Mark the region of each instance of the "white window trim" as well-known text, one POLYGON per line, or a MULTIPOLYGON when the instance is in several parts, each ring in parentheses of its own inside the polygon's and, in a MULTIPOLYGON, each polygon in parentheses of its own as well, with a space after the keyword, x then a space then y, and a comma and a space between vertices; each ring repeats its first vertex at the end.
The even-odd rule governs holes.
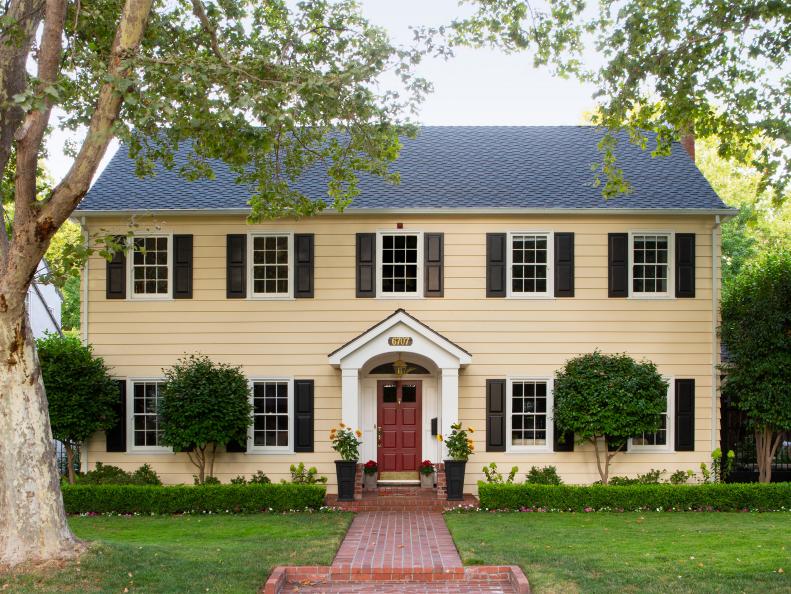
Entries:
POLYGON ((675 268, 675 247, 674 232, 666 230, 631 230, 629 234, 628 257, 628 291, 629 298, 636 299, 675 299, 675 280, 674 276, 675 268), (634 237, 637 235, 666 235, 668 238, 668 264, 667 292, 656 292, 651 293, 645 292, 634 292, 633 285, 634 245, 634 237))
POLYGON ((249 299, 258 300, 288 300, 293 299, 294 273, 295 269, 294 264, 294 232, 270 231, 262 231, 260 232, 249 232, 247 235, 247 284, 247 292, 249 299), (254 237, 286 236, 288 240, 288 289, 287 293, 268 294, 269 293, 258 293, 254 292, 254 277, 253 273, 254 269, 253 252, 254 237))
POLYGON ((126 383, 126 410, 127 412, 126 433, 127 453, 174 454, 172 448, 167 446, 134 446, 134 383, 164 383, 167 379, 159 375, 159 377, 141 377, 127 378, 126 383))
POLYGON ((173 257, 173 233, 146 233, 142 234, 137 234, 127 239, 127 268, 126 272, 127 276, 127 291, 129 299, 145 301, 146 300, 172 300, 174 276, 173 257), (153 238, 158 238, 163 237, 167 238, 167 244, 168 260, 167 264, 168 270, 168 290, 166 294, 139 294, 134 292, 134 240, 138 239, 153 238))
POLYGON ((506 379, 506 453, 540 453, 553 452, 554 436, 554 382, 552 377, 539 377, 513 376, 506 379), (512 387, 514 382, 545 382, 547 385, 547 410, 546 445, 521 446, 516 446, 512 445, 512 397, 513 391, 512 387))
POLYGON ((507 270, 506 274, 507 292, 507 298, 516 299, 554 299, 554 232, 546 230, 521 230, 519 231, 510 231, 507 235, 507 270), (546 235, 547 239, 547 290, 541 293, 525 292, 514 292, 512 289, 513 285, 512 278, 513 254, 513 237, 520 235, 546 235))
POLYGON ((675 400, 675 377, 662 377, 668 383, 667 398, 667 418, 666 445, 644 445, 634 444, 632 438, 629 438, 627 452, 632 453, 661 452, 675 452, 675 438, 674 434, 675 426, 675 412, 674 408, 675 400))
POLYGON ((254 446, 254 439, 255 413, 252 414, 253 420, 248 427, 247 448, 247 454, 289 454, 293 453, 295 420, 294 409, 294 381, 292 377, 249 377, 248 382, 250 389, 249 403, 254 406, 253 393, 254 384, 265 382, 273 382, 287 383, 288 399, 288 446, 254 446))
POLYGON ((419 231, 410 229, 388 229, 384 230, 377 230, 376 235, 376 267, 377 271, 376 284, 376 297, 379 299, 421 299, 425 296, 423 295, 424 255, 424 242, 423 231, 419 231), (413 235, 417 236, 417 287, 415 292, 386 293, 382 292, 383 264, 382 252, 383 241, 382 239, 384 235, 413 235))

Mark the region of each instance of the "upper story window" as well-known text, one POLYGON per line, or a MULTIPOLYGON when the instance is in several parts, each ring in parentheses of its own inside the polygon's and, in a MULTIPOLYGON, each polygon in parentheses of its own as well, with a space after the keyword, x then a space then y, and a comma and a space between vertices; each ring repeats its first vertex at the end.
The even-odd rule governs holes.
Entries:
POLYGON ((388 233, 384 232, 379 234, 379 263, 380 277, 379 292, 380 296, 416 296, 421 294, 422 280, 422 245, 420 233, 388 233))
POLYGON ((292 278, 291 269, 293 247, 291 234, 268 234, 266 235, 253 235, 251 243, 252 255, 252 272, 251 276, 252 284, 252 292, 253 296, 274 297, 291 297, 292 278))
POLYGON ((140 298, 151 297, 170 297, 170 236, 147 236, 134 238, 134 248, 131 260, 132 296, 140 298))
POLYGON ((290 382, 286 380, 264 380, 252 382, 253 412, 252 444, 255 449, 276 450, 287 450, 290 446, 291 408, 290 382))
POLYGON ((552 233, 531 233, 510 233, 509 238, 509 275, 508 284, 510 296, 531 297, 547 297, 552 296, 551 290, 552 284, 552 233))
POLYGON ((161 389, 164 384, 161 380, 131 380, 131 389, 127 391, 132 402, 127 402, 131 415, 131 444, 133 448, 160 449, 164 451, 171 451, 161 444, 162 431, 160 427, 158 409, 161 399, 161 389))
POLYGON ((655 296, 662 297, 671 295, 672 269, 670 265, 672 258, 672 233, 634 233, 630 235, 631 241, 630 252, 631 256, 630 279, 631 292, 632 296, 655 296))
POLYGON ((655 433, 644 433, 629 440, 628 449, 632 451, 667 451, 672 450, 673 444, 671 432, 672 425, 671 420, 673 417, 673 406, 674 396, 672 387, 674 383, 673 381, 668 381, 669 386, 666 401, 665 411, 662 413, 660 426, 655 433))
POLYGON ((551 412, 552 408, 552 394, 549 380, 543 379, 515 379, 510 381, 508 396, 509 403, 508 408, 509 413, 507 421, 511 450, 546 450, 551 446, 552 440, 551 412))

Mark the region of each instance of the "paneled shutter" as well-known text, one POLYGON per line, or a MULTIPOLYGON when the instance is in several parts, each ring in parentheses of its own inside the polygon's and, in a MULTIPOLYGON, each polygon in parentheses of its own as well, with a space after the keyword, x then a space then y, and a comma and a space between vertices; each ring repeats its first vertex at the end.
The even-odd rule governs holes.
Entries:
POLYGON ((561 432, 557 424, 554 424, 553 441, 553 450, 557 452, 569 452, 574 451, 574 431, 561 432))
MULTIPOLYGON (((126 254, 123 250, 114 254, 111 260, 106 261, 106 299, 126 299, 126 254)), ((120 236, 115 238, 116 241, 123 244, 126 240, 126 236, 120 236)))
POLYGON ((178 299, 191 299, 193 296, 193 235, 173 235, 173 298, 178 299))
POLYGON ((247 452, 247 439, 242 443, 235 440, 230 440, 226 445, 226 452, 231 453, 243 453, 247 452))
POLYGON ((294 241, 295 265, 294 298, 314 298, 314 234, 294 234, 294 241))
POLYGON ((487 233, 486 240, 486 297, 506 297, 507 234, 503 233, 487 233))
POLYGON ((232 235, 227 235, 226 274, 226 294, 227 298, 246 298, 246 280, 247 236, 244 234, 232 235))
POLYGON ((675 379, 675 451, 694 451, 695 407, 695 383, 694 379, 675 379))
POLYGON ((629 239, 627 233, 610 233, 608 236, 608 297, 628 297, 628 249, 629 239))
POLYGON ((376 296, 376 233, 358 233, 356 236, 356 296, 359 298, 372 298, 376 296))
POLYGON ((566 232, 554 233, 554 293, 555 297, 574 297, 574 233, 566 232))
POLYGON ((424 236, 424 297, 443 297, 444 293, 444 233, 426 233, 424 236))
POLYGON ((294 380, 294 452, 314 452, 314 380, 294 380))
POLYGON ((106 437, 106 452, 125 452, 127 443, 126 436, 126 418, 127 414, 126 403, 126 380, 117 380, 116 382, 118 389, 118 397, 113 407, 115 415, 115 421, 114 425, 105 431, 106 437))
POLYGON ((488 379, 486 382, 486 451, 491 452, 502 452, 506 450, 506 381, 503 379, 488 379))
POLYGON ((685 234, 675 234, 675 274, 676 298, 695 298, 695 233, 685 234))

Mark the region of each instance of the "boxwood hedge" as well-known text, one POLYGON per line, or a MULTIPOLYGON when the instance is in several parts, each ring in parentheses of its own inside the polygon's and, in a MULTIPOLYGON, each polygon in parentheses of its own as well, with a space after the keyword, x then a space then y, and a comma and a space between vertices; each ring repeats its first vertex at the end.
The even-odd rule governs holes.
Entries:
POLYGON ((77 485, 64 485, 62 489, 66 512, 71 514, 84 513, 117 513, 168 514, 210 512, 250 513, 270 510, 278 512, 293 510, 318 509, 324 504, 325 489, 323 485, 271 484, 257 484, 235 485, 231 484, 192 486, 185 485, 165 486, 133 485, 77 485))
POLYGON ((767 511, 791 510, 791 483, 701 484, 693 485, 653 484, 618 486, 605 486, 601 485, 579 486, 570 485, 490 484, 481 482, 478 486, 481 508, 497 510, 541 509, 561 511, 590 511, 607 510, 630 511, 652 510, 679 511, 701 510, 734 511, 742 510, 767 511))

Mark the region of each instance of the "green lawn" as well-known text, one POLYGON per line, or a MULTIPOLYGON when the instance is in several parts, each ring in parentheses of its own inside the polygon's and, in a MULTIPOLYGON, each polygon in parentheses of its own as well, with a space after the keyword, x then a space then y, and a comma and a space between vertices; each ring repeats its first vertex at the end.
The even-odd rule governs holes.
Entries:
POLYGON ((464 562, 468 564, 517 564, 522 567, 535 593, 614 592, 692 592, 699 594, 710 592, 753 592, 758 593, 791 592, 791 513, 742 514, 738 513, 496 513, 450 513, 445 517, 464 562))
POLYGON ((351 520, 351 514, 334 514, 244 515, 153 517, 72 517, 69 522, 78 537, 96 542, 78 563, 70 563, 61 570, 51 569, 16 575, 0 574, 0 592, 125 592, 173 593, 198 592, 254 593, 260 588, 273 567, 279 565, 330 564, 351 520))

